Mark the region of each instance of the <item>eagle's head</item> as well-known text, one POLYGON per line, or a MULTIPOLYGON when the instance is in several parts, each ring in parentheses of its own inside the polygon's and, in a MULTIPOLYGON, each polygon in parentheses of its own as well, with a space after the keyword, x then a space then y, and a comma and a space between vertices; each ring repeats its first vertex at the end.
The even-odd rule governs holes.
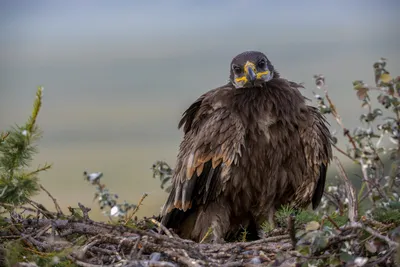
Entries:
POLYGON ((234 57, 231 62, 230 69, 230 80, 236 88, 241 88, 262 86, 264 83, 269 81, 275 77, 274 72, 274 68, 269 60, 263 53, 256 51, 246 51, 234 57))

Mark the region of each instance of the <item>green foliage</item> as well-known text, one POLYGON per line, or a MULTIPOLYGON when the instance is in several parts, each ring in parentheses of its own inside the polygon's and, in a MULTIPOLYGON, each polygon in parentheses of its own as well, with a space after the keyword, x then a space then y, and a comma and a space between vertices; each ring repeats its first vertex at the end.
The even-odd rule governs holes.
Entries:
POLYGON ((153 178, 157 178, 159 179, 161 183, 160 187, 168 193, 171 191, 172 187, 170 183, 172 178, 173 171, 172 169, 166 162, 162 161, 156 161, 152 166, 151 170, 153 171, 153 178), (170 184, 166 187, 164 187, 168 184, 170 184))
MULTIPOLYGON (((147 193, 144 193, 142 197, 137 204, 129 203, 127 201, 119 202, 119 196, 110 192, 106 185, 100 183, 103 176, 101 172, 92 173, 88 173, 85 171, 84 173, 85 179, 91 183, 96 189, 94 199, 97 199, 99 206, 103 210, 103 214, 111 219, 116 216, 118 222, 122 222, 126 225, 132 225, 131 220, 138 210, 143 201, 147 197, 147 193)), ((71 214, 80 218, 83 216, 81 208, 75 208, 69 207, 71 214)))
POLYGON ((32 248, 26 247, 23 242, 17 240, 6 243, 5 250, 5 259, 4 266, 13 266, 21 262, 34 263, 38 266, 43 267, 65 267, 69 266, 73 267, 78 266, 72 262, 68 259, 66 257, 70 250, 66 250, 61 252, 43 253, 32 248))
POLYGON ((309 210, 300 210, 296 212, 293 208, 287 205, 280 208, 275 214, 276 222, 279 226, 283 227, 287 227, 287 220, 289 216, 293 214, 295 215, 295 219, 296 227, 300 227, 307 223, 311 221, 317 220, 321 220, 321 215, 318 214, 309 210))
MULTIPOLYGON (((306 225, 304 230, 297 231, 297 250, 304 256, 317 256, 320 251, 324 251, 331 246, 333 238, 339 234, 338 229, 342 227, 348 227, 349 215, 358 212, 358 216, 352 219, 358 221, 361 217, 363 222, 379 229, 387 229, 400 224, 400 141, 400 102, 399 98, 400 90, 400 77, 393 79, 386 68, 386 59, 382 59, 373 65, 375 76, 375 86, 371 86, 358 79, 352 83, 362 107, 366 112, 360 116, 361 126, 356 127, 351 131, 345 127, 338 112, 329 95, 325 83, 325 78, 321 75, 315 75, 315 82, 318 89, 324 91, 324 96, 314 93, 320 112, 331 115, 342 129, 344 135, 348 141, 347 149, 341 149, 337 143, 337 138, 333 139, 333 144, 337 151, 353 161, 361 167, 361 187, 357 197, 353 184, 349 184, 345 173, 339 171, 342 181, 338 180, 325 191, 318 213, 323 214, 322 218, 314 218, 315 221, 306 225), (373 91, 378 92, 377 100, 392 116, 383 117, 384 112, 379 108, 374 108, 371 95, 373 91), (387 174, 382 159, 385 153, 390 155, 391 170, 387 174), (382 145, 382 141, 387 135, 392 144, 386 147, 382 145), (324 221, 324 227, 315 227, 320 221, 324 221)), ((345 241, 336 246, 334 251, 330 250, 330 257, 325 259, 320 258, 303 261, 303 266, 340 266, 344 263, 357 262, 357 266, 362 266, 391 249, 384 245, 374 246, 376 240, 384 238, 385 232, 381 233, 368 226, 363 226, 365 229, 364 234, 345 241), (371 256, 370 259, 357 256, 363 250, 367 251, 365 255, 371 256)), ((277 212, 284 218, 287 214, 277 212)))
POLYGON ((372 215, 374 219, 380 222, 387 224, 394 224, 399 227, 400 223, 400 202, 389 202, 387 206, 381 207, 378 208, 372 211, 372 215))
POLYGON ((29 166, 33 156, 37 151, 36 143, 42 135, 36 123, 36 121, 42 102, 43 87, 39 87, 37 91, 33 107, 32 114, 25 125, 12 127, 8 132, 0 134, 0 203, 16 205, 24 204, 32 196, 36 194, 40 190, 40 186, 38 182, 38 173, 45 170, 49 169, 51 166, 46 164, 34 171, 28 171, 24 169, 29 166))

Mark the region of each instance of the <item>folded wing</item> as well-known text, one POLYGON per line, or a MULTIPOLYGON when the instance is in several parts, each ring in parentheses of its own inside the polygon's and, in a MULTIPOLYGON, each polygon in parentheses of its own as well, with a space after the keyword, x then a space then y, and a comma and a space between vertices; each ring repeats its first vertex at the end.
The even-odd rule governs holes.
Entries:
MULTIPOLYGON (((236 163, 239 156, 241 147, 244 141, 244 130, 241 121, 233 114, 229 111, 229 102, 222 104, 218 100, 220 94, 226 94, 228 89, 221 89, 211 91, 203 95, 192 104, 185 112, 178 126, 183 127, 185 135, 180 147, 178 158, 174 172, 172 189, 166 203, 163 208, 161 215, 163 216, 162 223, 166 226, 170 218, 169 213, 176 209, 180 210, 184 212, 196 206, 203 205, 205 206, 216 199, 224 189, 224 185, 229 181, 231 165, 236 163)), ((224 101, 229 101, 229 98, 223 97, 224 101)))

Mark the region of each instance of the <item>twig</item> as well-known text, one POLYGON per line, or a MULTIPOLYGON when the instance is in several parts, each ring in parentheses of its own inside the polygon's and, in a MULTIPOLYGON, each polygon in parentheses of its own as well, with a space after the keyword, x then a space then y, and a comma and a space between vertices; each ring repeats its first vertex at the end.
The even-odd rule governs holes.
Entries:
POLYGON ((36 208, 38 212, 42 213, 46 218, 53 219, 56 217, 53 212, 50 211, 41 204, 34 201, 30 199, 28 199, 29 204, 30 204, 35 208, 36 208))
POLYGON ((351 143, 355 151, 357 148, 356 144, 353 138, 350 134, 349 130, 345 128, 343 123, 341 117, 337 111, 335 106, 329 96, 327 86, 326 88, 325 84, 323 85, 325 96, 329 104, 330 110, 331 108, 331 113, 332 115, 343 130, 343 134, 348 137, 349 142, 351 143))
POLYGON ((35 254, 39 255, 43 257, 44 256, 46 256, 50 253, 41 252, 34 249, 28 247, 24 247, 25 250, 32 252, 35 254))
POLYGON ((76 260, 73 256, 69 255, 66 257, 77 265, 83 267, 112 267, 116 265, 112 264, 114 265, 103 265, 103 264, 101 265, 86 263, 77 259, 76 260))
POLYGON ((334 159, 339 172, 340 176, 343 180, 345 184, 347 195, 349 202, 348 215, 350 222, 356 222, 356 221, 358 217, 358 205, 355 191, 350 181, 349 180, 347 175, 339 159, 335 156, 334 155, 334 159))
POLYGON ((328 215, 326 215, 327 218, 337 230, 340 230, 340 228, 334 220, 328 215))
POLYGON ((40 172, 45 171, 51 168, 52 166, 52 164, 49 164, 48 166, 47 162, 43 167, 40 167, 36 169, 36 170, 29 173, 28 172, 28 176, 30 176, 36 174, 40 172))
POLYGON ((18 205, 14 205, 6 203, 0 203, 0 207, 1 206, 13 209, 15 208, 20 209, 26 210, 32 212, 36 212, 37 210, 38 209, 34 209, 29 207, 18 205))
POLYGON ((334 144, 331 145, 339 152, 354 162, 360 165, 360 163, 354 158, 347 153, 336 145, 334 144))
MULTIPOLYGON (((52 199, 58 214, 63 215, 64 215, 57 201, 51 194, 48 190, 43 187, 44 186, 40 184, 40 188, 47 193, 48 196, 52 199)), ((50 166, 52 165, 48 166, 48 168, 52 167, 50 166)))
POLYGON ((213 231, 212 227, 210 227, 205 234, 202 239, 201 239, 199 243, 203 243, 210 235, 213 231))
POLYGON ((174 251, 164 251, 164 253, 168 255, 177 259, 177 261, 190 267, 198 267, 202 266, 194 260, 187 256, 183 256, 174 251))
POLYGON ((148 195, 147 193, 144 193, 139 201, 137 205, 130 215, 125 221, 124 225, 128 225, 127 224, 137 212, 138 211, 140 206, 144 200, 148 195))
POLYGON ((351 235, 341 236, 334 236, 330 238, 327 245, 323 248, 317 250, 312 254, 315 256, 319 256, 324 252, 328 250, 332 247, 336 245, 345 241, 351 240, 357 237, 357 235, 355 234, 349 234, 351 235))
POLYGON ((399 245, 398 243, 393 241, 386 236, 385 236, 381 234, 375 230, 368 226, 363 225, 360 223, 353 223, 352 222, 351 227, 360 229, 364 230, 377 238, 378 238, 384 241, 389 245, 394 247, 398 247, 399 245))
POLYGON ((292 244, 293 248, 297 247, 296 246, 297 241, 296 237, 295 224, 295 216, 291 214, 288 218, 288 226, 289 234, 292 244))
POLYGON ((10 132, 4 132, 6 133, 1 133, 0 136, 0 141, 2 142, 9 136, 10 132))
POLYGON ((78 201, 78 205, 80 209, 81 209, 83 214, 83 218, 85 221, 89 221, 90 220, 88 214, 88 213, 91 209, 92 208, 88 208, 84 206, 80 203, 78 201))
POLYGON ((379 265, 379 264, 384 262, 391 257, 396 250, 397 249, 393 248, 391 249, 384 255, 382 257, 375 260, 371 262, 364 266, 367 267, 374 267, 379 265))
POLYGON ((166 233, 168 237, 173 238, 173 236, 171 232, 163 225, 159 222, 153 218, 152 218, 148 219, 148 220, 155 224, 160 228, 166 233))

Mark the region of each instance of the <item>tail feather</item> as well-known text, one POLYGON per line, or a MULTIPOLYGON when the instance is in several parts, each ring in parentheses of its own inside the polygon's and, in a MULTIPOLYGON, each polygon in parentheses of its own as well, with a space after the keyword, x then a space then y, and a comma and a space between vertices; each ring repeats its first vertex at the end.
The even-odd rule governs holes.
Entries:
POLYGON ((185 239, 192 239, 192 231, 194 228, 197 218, 197 213, 196 209, 190 209, 186 211, 181 210, 175 208, 161 218, 161 222, 165 227, 169 229, 173 229, 176 234, 185 239))

